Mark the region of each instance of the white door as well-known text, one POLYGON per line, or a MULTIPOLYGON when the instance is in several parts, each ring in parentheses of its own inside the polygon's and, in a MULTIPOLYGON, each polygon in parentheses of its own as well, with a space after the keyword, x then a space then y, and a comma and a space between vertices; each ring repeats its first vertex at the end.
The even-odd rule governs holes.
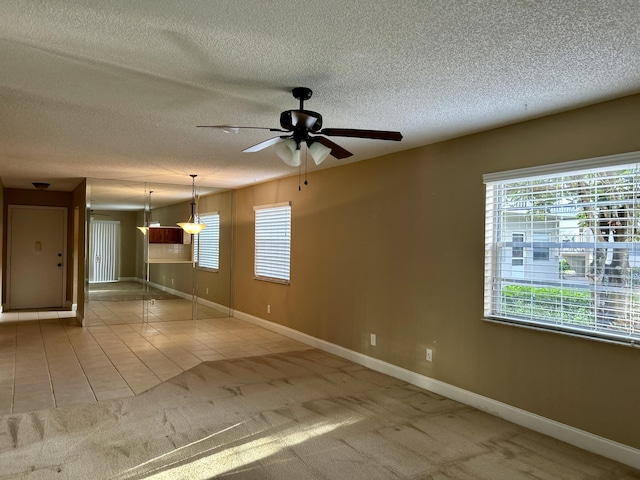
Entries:
POLYGON ((120 232, 120 221, 92 221, 90 225, 90 254, 91 256, 89 278, 89 283, 102 282, 116 282, 119 278, 119 254, 120 232))
POLYGON ((67 209, 60 207, 46 207, 9 205, 8 212, 8 295, 7 302, 10 309, 58 308, 64 306, 65 297, 66 259, 66 233, 67 209))

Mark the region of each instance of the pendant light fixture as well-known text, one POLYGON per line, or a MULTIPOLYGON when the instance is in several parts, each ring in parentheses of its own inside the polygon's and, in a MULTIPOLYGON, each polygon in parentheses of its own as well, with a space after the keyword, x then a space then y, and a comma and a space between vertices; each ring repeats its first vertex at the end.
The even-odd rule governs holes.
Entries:
POLYGON ((141 231, 143 235, 147 235, 149 228, 151 224, 151 195, 154 191, 149 191, 149 197, 148 206, 149 210, 148 219, 145 217, 147 217, 146 206, 143 215, 143 226, 138 226, 137 229, 141 231))
POLYGON ((191 173, 192 181, 192 196, 191 211, 191 215, 188 222, 177 223, 184 231, 193 235, 198 234, 208 225, 201 223, 195 223, 195 210, 196 202, 195 179, 196 175, 191 173))

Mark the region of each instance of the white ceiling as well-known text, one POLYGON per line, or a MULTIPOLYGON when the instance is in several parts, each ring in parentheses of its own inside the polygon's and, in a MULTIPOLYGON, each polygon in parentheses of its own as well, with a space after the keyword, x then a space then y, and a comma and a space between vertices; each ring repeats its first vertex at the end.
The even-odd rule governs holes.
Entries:
POLYGON ((2 0, 0 8, 0 177, 7 188, 31 188, 31 181, 49 181, 53 190, 72 190, 82 177, 190 185, 189 174, 196 173, 198 186, 232 188, 298 173, 280 161, 271 147, 258 153, 240 153, 243 149, 275 135, 267 131, 244 130, 235 135, 196 127, 201 124, 229 124, 278 128, 280 111, 299 107, 289 90, 297 85, 313 88, 314 96, 304 107, 322 113, 325 127, 396 130, 404 135, 402 142, 331 138, 355 154, 347 160, 327 159, 322 168, 344 164, 640 92, 640 0, 503 0, 292 1, 58 0, 2 0))

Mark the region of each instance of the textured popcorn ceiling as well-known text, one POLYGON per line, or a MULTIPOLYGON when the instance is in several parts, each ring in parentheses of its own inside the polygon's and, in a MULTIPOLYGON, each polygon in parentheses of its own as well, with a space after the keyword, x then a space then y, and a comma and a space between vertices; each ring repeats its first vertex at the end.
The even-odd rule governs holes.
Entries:
POLYGON ((279 112, 299 107, 289 90, 295 86, 309 86, 315 93, 304 107, 322 113, 325 127, 400 130, 404 136, 403 142, 331 138, 355 154, 346 160, 327 159, 322 168, 344 164, 640 92, 640 2, 636 0, 570 1, 497 0, 473 1, 431 0, 399 1, 273 1, 77 0, 3 0, 0 4, 0 174, 5 187, 30 188, 32 181, 47 181, 57 190, 73 189, 81 177, 190 185, 189 173, 197 173, 199 186, 236 187, 297 173, 278 159, 272 147, 255 154, 240 151, 274 135, 267 131, 242 131, 235 135, 216 130, 195 128, 199 124, 227 124, 278 127, 279 112))

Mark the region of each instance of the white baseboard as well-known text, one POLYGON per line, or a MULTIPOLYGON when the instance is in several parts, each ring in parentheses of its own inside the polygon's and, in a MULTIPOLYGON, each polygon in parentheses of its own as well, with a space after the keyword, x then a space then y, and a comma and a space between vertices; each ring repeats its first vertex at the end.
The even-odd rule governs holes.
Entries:
MULTIPOLYGON (((193 295, 187 294, 183 292, 158 284, 152 282, 148 282, 148 285, 152 286, 160 290, 191 301, 193 300, 193 295)), ((204 299, 200 297, 197 297, 197 303, 214 309, 219 311, 227 315, 231 315, 229 307, 204 299)))
POLYGON ((336 355, 377 371, 475 408, 583 449, 628 465, 640 470, 640 450, 570 426, 524 410, 463 389, 403 368, 345 348, 292 329, 236 310, 233 316, 237 318, 262 327, 314 347, 336 355))
POLYGON ((198 304, 214 309, 229 316, 233 316, 233 314, 229 307, 204 299, 200 297, 198 297, 198 304))
POLYGON ((177 290, 167 287, 166 286, 149 281, 148 284, 149 285, 155 288, 165 292, 191 301, 193 297, 193 295, 177 290))

